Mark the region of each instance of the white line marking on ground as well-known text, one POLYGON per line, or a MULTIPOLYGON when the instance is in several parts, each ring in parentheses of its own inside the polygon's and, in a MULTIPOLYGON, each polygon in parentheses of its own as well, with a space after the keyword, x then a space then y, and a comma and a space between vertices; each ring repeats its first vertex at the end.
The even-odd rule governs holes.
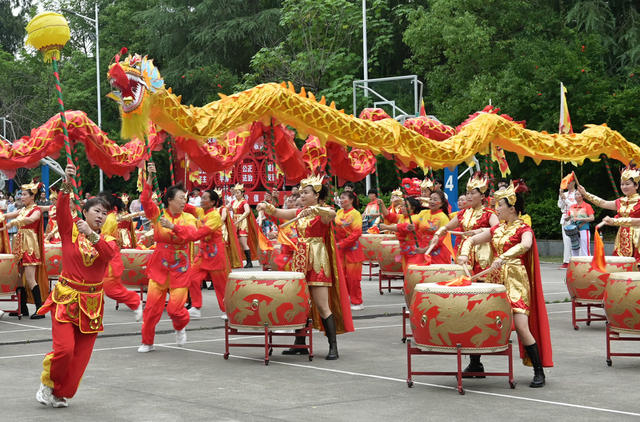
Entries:
POLYGON ((0 321, 0 323, 3 323, 13 325, 26 327, 34 329, 45 330, 51 330, 51 328, 44 327, 40 327, 32 325, 18 323, 6 321, 0 321))

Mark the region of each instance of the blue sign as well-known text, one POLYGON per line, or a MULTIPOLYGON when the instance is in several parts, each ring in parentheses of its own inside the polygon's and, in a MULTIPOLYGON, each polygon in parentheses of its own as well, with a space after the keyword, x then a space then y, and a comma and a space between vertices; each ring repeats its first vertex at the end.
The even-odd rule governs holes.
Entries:
POLYGON ((444 191, 446 195, 452 211, 458 211, 458 204, 457 206, 458 198, 458 168, 457 166, 452 170, 445 168, 444 171, 444 191))

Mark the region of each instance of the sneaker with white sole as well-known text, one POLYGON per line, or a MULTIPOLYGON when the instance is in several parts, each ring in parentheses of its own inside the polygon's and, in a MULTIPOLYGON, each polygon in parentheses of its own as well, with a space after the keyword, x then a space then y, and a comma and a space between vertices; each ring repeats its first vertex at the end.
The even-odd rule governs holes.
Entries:
POLYGON ((45 386, 42 382, 36 394, 36 400, 40 403, 45 406, 48 406, 52 404, 53 391, 51 387, 45 386))
POLYGON ((200 309, 195 307, 191 307, 188 311, 191 319, 200 319, 201 317, 201 313, 200 309))
POLYGON ((186 328, 183 328, 183 329, 175 331, 176 337, 176 344, 179 346, 183 346, 187 341, 187 337, 186 328))
POLYGON ((2 319, 5 314, 5 312, 1 310, 0 311, 0 319, 2 319))
POLYGON ((137 352, 141 353, 145 353, 150 352, 155 350, 154 346, 153 344, 149 345, 145 344, 141 344, 137 351, 137 352))
POLYGON ((352 304, 351 306, 351 310, 356 311, 364 310, 364 306, 363 304, 355 305, 352 304))
POLYGON ((228 318, 226 313, 222 313, 220 316, 221 319, 223 320, 227 320, 228 318))
POLYGON ((51 396, 52 398, 51 403, 52 407, 57 408, 64 408, 68 407, 68 402, 66 398, 62 397, 58 397, 52 394, 51 396))
POLYGON ((136 322, 140 322, 142 320, 143 314, 143 307, 142 303, 141 303, 138 308, 134 310, 134 314, 135 320, 136 322))

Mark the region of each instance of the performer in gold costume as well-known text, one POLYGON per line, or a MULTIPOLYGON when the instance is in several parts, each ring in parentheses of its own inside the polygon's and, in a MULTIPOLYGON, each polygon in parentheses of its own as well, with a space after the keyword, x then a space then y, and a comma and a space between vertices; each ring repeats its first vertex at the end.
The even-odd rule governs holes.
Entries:
POLYGON ((640 263, 640 196, 638 193, 638 184, 640 181, 640 171, 634 165, 630 165, 623 170, 621 174, 621 181, 620 185, 623 196, 613 201, 607 201, 587 192, 585 188, 575 178, 578 186, 578 190, 582 195, 584 199, 601 208, 618 211, 614 218, 608 216, 604 218, 600 224, 615 226, 619 227, 614 246, 614 255, 630 257, 634 257, 640 263))
POLYGON ((244 186, 241 184, 236 184, 233 189, 235 197, 232 203, 233 218, 237 231, 238 240, 245 253, 246 261, 244 268, 252 268, 252 256, 258 256, 258 237, 257 233, 258 227, 254 216, 251 210, 248 202, 244 197, 244 186))
MULTIPOLYGON (((512 183, 507 189, 495 192, 496 210, 501 221, 499 225, 482 231, 467 240, 469 246, 462 249, 459 259, 462 263, 468 261, 469 250, 474 246, 481 244, 490 244, 494 256, 490 274, 487 281, 504 285, 514 314, 514 324, 519 340, 523 360, 527 365, 530 361, 535 373, 529 387, 536 388, 545 386, 545 375, 542 367, 553 367, 548 320, 541 282, 537 247, 533 230, 518 217, 524 210, 524 202, 512 183)), ((476 364, 480 364, 478 355, 476 364)), ((523 183, 518 188, 525 188, 523 183)))

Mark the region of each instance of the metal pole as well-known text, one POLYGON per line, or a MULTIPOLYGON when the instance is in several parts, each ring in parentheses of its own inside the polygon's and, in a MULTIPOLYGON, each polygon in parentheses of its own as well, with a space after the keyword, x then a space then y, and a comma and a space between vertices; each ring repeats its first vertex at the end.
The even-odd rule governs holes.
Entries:
MULTIPOLYGON (((96 0, 95 7, 95 21, 96 49, 96 62, 97 84, 97 104, 98 122, 98 126, 101 130, 101 93, 100 84, 101 80, 100 75, 99 43, 99 36, 98 13, 98 3, 96 0)), ((99 190, 102 191, 104 190, 104 174, 101 168, 99 170, 99 190)))
MULTIPOLYGON (((368 87, 368 66, 367 43, 367 37, 366 14, 366 0, 362 0, 362 10, 363 32, 363 73, 365 88, 369 88, 368 87)), ((365 181, 366 187, 366 195, 371 188, 371 179, 370 175, 367 175, 365 181)), ((368 90, 366 89, 364 91, 364 96, 368 98, 368 90)))

